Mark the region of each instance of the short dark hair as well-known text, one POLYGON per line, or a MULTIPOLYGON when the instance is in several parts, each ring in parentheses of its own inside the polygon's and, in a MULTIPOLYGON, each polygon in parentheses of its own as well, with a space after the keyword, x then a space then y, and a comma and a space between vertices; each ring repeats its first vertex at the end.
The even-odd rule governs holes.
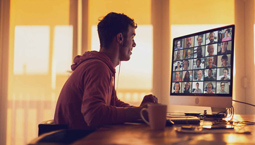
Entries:
POLYGON ((225 55, 223 55, 221 59, 221 60, 226 59, 224 60, 228 61, 228 57, 225 55))
POLYGON ((225 70, 230 71, 226 68, 224 68, 223 71, 225 70))
POLYGON ((99 22, 97 28, 100 41, 100 47, 102 47, 109 48, 110 44, 111 44, 114 37, 119 33, 123 33, 124 40, 126 38, 128 30, 129 25, 135 28, 137 28, 137 24, 135 23, 133 19, 122 13, 122 14, 120 13, 110 12, 99 22))

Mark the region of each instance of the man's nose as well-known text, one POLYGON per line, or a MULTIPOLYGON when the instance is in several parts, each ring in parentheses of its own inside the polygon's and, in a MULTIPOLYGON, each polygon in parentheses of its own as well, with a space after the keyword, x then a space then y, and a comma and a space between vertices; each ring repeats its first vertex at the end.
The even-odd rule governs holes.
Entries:
POLYGON ((136 47, 136 44, 134 40, 133 43, 133 47, 136 47))

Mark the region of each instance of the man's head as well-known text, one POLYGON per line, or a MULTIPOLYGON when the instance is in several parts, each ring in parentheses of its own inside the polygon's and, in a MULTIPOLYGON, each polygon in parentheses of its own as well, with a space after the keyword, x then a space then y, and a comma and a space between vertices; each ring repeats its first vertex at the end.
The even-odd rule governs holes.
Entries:
POLYGON ((227 77, 228 73, 228 69, 226 67, 225 69, 224 67, 223 72, 224 77, 227 77))
POLYGON ((177 48, 180 49, 181 45, 181 41, 179 39, 177 42, 177 48))
POLYGON ((224 91, 225 85, 224 81, 223 83, 222 81, 220 85, 221 85, 221 91, 224 91))
POLYGON ((225 53, 227 50, 227 48, 228 42, 222 42, 221 45, 221 53, 225 53))
POLYGON ((176 82, 174 86, 175 92, 178 92, 180 87, 180 86, 179 82, 176 82))
POLYGON ((214 61, 214 58, 213 57, 209 57, 208 60, 209 68, 211 68, 214 61))
POLYGON ((201 63, 201 59, 199 57, 196 61, 197 68, 198 67, 199 67, 201 63))
POLYGON ((223 55, 221 59, 222 63, 222 64, 225 68, 227 65, 228 57, 225 55, 223 55))
POLYGON ((197 75, 197 79, 200 80, 202 79, 202 71, 200 70, 198 70, 197 75))
POLYGON ((211 77, 212 73, 212 69, 209 69, 208 72, 208 76, 211 77))
POLYGON ((207 46, 207 51, 210 57, 211 56, 212 56, 214 52, 214 46, 211 44, 207 46))
POLYGON ((191 37, 187 37, 189 38, 186 38, 186 47, 189 48, 191 47, 191 37))
POLYGON ((209 35, 210 44, 211 43, 215 42, 214 41, 214 33, 212 31, 209 35))
POLYGON ((180 62, 178 62, 177 65, 178 69, 180 66, 180 62))
POLYGON ((202 41, 203 43, 202 36, 198 36, 197 39, 198 46, 201 46, 202 41))
POLYGON ((189 63, 188 60, 184 60, 183 64, 184 62, 184 70, 188 70, 189 63))
POLYGON ((111 46, 111 45, 115 45, 117 44, 119 47, 119 57, 120 61, 125 60, 129 60, 130 58, 131 53, 132 49, 136 46, 135 41, 134 43, 135 30, 137 26, 133 19, 130 18, 124 14, 121 14, 112 12, 108 14, 98 23, 97 29, 98 27, 98 33, 100 41, 100 49, 104 49, 108 50, 111 46), (116 44, 112 44, 112 43, 116 43, 116 44))
POLYGON ((212 87, 213 87, 212 83, 208 83, 207 86, 207 93, 212 93, 212 87))

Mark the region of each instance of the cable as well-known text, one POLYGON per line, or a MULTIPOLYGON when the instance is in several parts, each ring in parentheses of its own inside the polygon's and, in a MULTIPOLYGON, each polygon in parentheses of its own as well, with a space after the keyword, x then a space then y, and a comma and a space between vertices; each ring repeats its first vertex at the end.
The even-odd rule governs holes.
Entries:
POLYGON ((253 104, 248 103, 240 101, 234 100, 232 100, 232 101, 244 104, 249 105, 255 107, 255 105, 253 104))

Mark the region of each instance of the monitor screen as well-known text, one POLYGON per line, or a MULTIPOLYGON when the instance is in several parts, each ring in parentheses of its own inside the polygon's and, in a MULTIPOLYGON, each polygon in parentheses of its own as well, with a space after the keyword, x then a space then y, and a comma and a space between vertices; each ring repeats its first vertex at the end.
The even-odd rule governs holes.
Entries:
POLYGON ((225 27, 216 28, 187 35, 179 37, 173 39, 172 58, 172 63, 170 93, 170 104, 187 105, 209 106, 214 107, 222 107, 224 108, 232 106, 233 73, 234 42, 234 25, 224 26, 225 27))

